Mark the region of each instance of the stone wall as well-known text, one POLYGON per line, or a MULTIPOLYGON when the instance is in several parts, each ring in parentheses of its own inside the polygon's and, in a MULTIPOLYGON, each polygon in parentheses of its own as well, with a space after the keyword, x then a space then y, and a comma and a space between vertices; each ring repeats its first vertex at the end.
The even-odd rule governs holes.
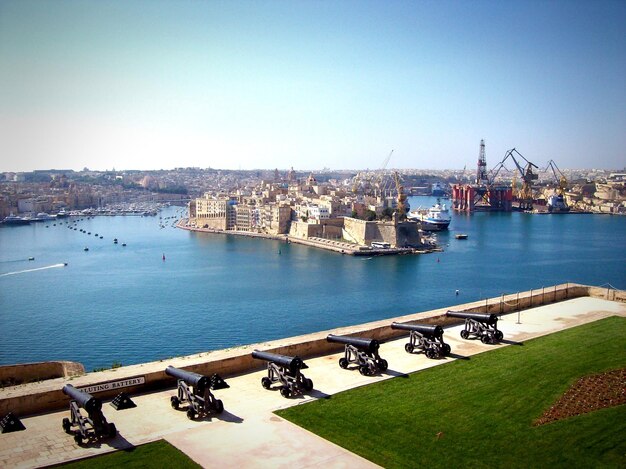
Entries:
POLYGON ((419 247, 422 243, 419 235, 417 223, 411 222, 400 222, 396 224, 391 221, 368 221, 347 217, 344 220, 344 229, 347 233, 344 237, 355 240, 358 244, 369 245, 374 241, 380 241, 389 243, 393 247, 406 247, 410 246, 419 247))
POLYGON ((64 361, 53 361, 49 362, 44 362, 12 365, 0 366, 0 385, 12 385, 37 381, 49 380, 54 378, 74 376, 84 374, 85 370, 82 364, 74 362, 64 361))

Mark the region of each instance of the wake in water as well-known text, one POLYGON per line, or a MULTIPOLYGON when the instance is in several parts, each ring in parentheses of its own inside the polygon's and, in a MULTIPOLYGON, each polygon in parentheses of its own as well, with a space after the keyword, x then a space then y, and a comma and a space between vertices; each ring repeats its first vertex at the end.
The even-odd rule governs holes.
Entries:
POLYGON ((0 273, 0 277, 25 273, 55 268, 62 267, 66 266, 65 265, 64 263, 58 263, 60 264, 56 264, 48 266, 31 269, 29 269, 18 271, 1 274, 0 273))

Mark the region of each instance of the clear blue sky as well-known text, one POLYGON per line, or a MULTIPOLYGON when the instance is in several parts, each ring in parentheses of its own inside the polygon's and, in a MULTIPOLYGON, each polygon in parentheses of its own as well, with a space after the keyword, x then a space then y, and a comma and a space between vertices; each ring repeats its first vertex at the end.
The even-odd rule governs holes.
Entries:
POLYGON ((626 2, 621 0, 557 1, 138 1, 1 0, 0 5, 0 172, 50 168, 95 169, 166 169, 183 166, 230 168, 362 169, 379 167, 393 148, 389 167, 428 169, 475 167, 481 138, 485 138, 488 167, 494 167, 513 146, 540 167, 553 158, 561 168, 623 168, 626 164, 626 2))

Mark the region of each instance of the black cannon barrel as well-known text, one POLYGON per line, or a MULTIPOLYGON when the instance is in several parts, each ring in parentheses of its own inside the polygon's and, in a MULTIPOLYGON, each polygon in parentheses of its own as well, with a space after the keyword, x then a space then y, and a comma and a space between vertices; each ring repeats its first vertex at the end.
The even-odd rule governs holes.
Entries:
POLYGON ((62 389, 63 393, 67 395, 72 399, 76 401, 80 407, 84 409, 89 413, 95 410, 99 410, 102 408, 102 404, 100 400, 94 397, 90 394, 76 388, 72 384, 67 384, 62 389))
POLYGON ((482 313, 468 313, 462 312, 448 311, 446 316, 467 319, 473 319, 482 323, 493 325, 497 323, 498 319, 496 314, 482 313))
POLYGON ((379 348, 379 342, 375 339, 361 338, 357 337, 345 336, 340 336, 329 334, 326 341, 331 342, 346 344, 351 345, 357 348, 362 350, 366 350, 370 352, 376 352, 379 348))
POLYGON ((172 366, 168 366, 165 370, 165 373, 171 376, 184 381, 188 386, 193 386, 200 392, 209 387, 210 385, 210 378, 206 376, 193 372, 183 370, 172 366))
POLYGON ((296 373, 299 370, 303 368, 303 362, 301 358, 297 356, 292 357, 274 353, 255 350, 252 353, 253 358, 259 359, 267 361, 273 362, 282 366, 289 369, 292 373, 296 373))
POLYGON ((390 325, 392 329, 398 329, 411 331, 415 331, 430 337, 441 337, 444 333, 442 326, 438 325, 422 324, 406 324, 394 322, 390 325))

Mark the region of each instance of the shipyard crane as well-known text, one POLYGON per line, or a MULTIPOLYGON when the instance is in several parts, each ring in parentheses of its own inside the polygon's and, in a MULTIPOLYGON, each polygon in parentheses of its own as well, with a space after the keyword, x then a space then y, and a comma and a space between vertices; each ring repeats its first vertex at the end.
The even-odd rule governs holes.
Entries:
POLYGON ((406 205, 406 201, 407 197, 404 193, 404 189, 402 185, 400 176, 398 172, 394 170, 393 174, 393 178, 395 183, 397 194, 397 205, 398 219, 403 221, 406 217, 406 211, 407 213, 406 205))
POLYGON ((545 172, 549 169, 551 169, 554 176, 555 181, 558 186, 557 193, 562 196, 563 196, 567 187, 567 180, 565 176, 558 167, 554 161, 555 160, 550 160, 546 167, 543 171, 545 172))
POLYGON ((521 176, 522 182, 522 187, 518 194, 519 208, 522 210, 532 210, 533 203, 532 182, 533 181, 538 179, 538 174, 533 173, 533 167, 537 169, 539 168, 523 156, 520 152, 514 148, 507 151, 504 158, 490 173, 488 178, 490 186, 494 184, 495 179, 499 172, 503 167, 508 158, 512 159, 521 176), (514 152, 525 161, 526 165, 523 167, 514 156, 514 152))
MULTIPOLYGON (((389 162, 394 150, 392 149, 388 156, 384 159, 382 164, 377 176, 375 178, 374 183, 374 187, 376 191, 381 190, 383 180, 385 176, 384 172, 389 162)), ((382 194, 384 197, 384 188, 380 191, 382 194)), ((379 195, 377 192, 375 195, 379 195)))

